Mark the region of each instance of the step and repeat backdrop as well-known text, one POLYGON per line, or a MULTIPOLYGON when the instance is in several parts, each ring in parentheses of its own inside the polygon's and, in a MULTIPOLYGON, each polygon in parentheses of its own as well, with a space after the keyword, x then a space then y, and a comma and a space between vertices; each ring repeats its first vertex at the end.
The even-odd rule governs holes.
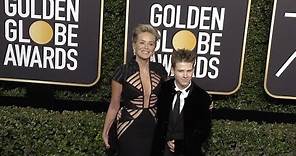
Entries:
MULTIPOLYGON (((1 0, 0 5, 0 80, 75 86, 92 86, 97 83, 100 78, 104 0, 1 0)), ((126 62, 133 57, 132 49, 131 34, 134 27, 139 23, 149 24, 158 29, 161 37, 157 44, 156 52, 150 61, 161 63, 172 77, 170 57, 174 49, 185 48, 195 51, 198 55, 194 72, 194 81, 211 94, 230 95, 236 92, 239 88, 241 83, 251 0, 188 0, 184 1, 174 0, 126 0, 126 14, 124 60, 126 62)), ((296 0, 275 0, 271 24, 269 45, 266 64, 264 87, 267 94, 275 98, 296 99, 296 90, 294 86, 295 74, 295 63, 296 53, 295 49, 296 32, 293 28, 296 24, 296 0)))
POLYGON ((131 41, 132 29, 139 23, 147 23, 158 29, 161 36, 161 38, 157 45, 155 56, 150 61, 162 63, 170 75, 171 67, 170 57, 174 49, 184 48, 194 50, 197 54, 196 67, 194 70, 194 80, 203 88, 212 94, 222 94, 227 95, 232 94, 238 90, 241 82, 243 64, 249 12, 250 8, 250 0, 226 0, 222 1, 210 0, 188 0, 184 1, 174 0, 128 0, 127 5, 126 24, 125 61, 129 60, 133 54, 131 48, 131 41))
POLYGON ((94 84, 99 80, 100 72, 100 64, 102 33, 103 1, 95 0, 5 0, 0 1, 0 22, 1 26, 0 33, 0 80, 40 83, 81 86, 90 86, 94 84))

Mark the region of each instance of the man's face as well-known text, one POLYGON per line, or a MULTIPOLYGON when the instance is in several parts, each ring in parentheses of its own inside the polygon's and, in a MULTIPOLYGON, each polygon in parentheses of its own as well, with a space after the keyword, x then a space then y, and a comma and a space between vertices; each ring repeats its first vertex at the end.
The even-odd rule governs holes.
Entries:
POLYGON ((177 62, 175 68, 172 68, 172 73, 173 71, 176 82, 177 86, 181 89, 182 89, 186 88, 189 84, 192 78, 193 72, 193 62, 177 62))

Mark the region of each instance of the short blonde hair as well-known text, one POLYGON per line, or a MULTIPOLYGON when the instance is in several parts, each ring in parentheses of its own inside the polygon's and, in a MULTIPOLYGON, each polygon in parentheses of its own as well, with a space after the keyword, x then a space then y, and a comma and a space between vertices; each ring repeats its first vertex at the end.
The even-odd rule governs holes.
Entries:
POLYGON ((193 50, 183 49, 178 49, 173 51, 171 59, 172 67, 175 68, 176 64, 176 63, 181 62, 186 62, 193 63, 193 67, 195 64, 195 60, 197 56, 196 52, 192 51, 193 50))
POLYGON ((149 24, 140 24, 136 26, 133 31, 132 36, 132 42, 135 43, 137 41, 138 37, 139 34, 142 33, 147 32, 152 34, 155 38, 155 43, 160 37, 160 36, 157 29, 153 27, 149 24))

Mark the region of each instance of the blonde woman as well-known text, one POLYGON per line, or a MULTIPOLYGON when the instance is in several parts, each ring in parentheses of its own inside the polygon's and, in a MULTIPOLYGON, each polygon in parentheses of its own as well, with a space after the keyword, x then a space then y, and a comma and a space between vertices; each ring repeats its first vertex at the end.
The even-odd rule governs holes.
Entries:
POLYGON ((157 103, 160 85, 167 76, 167 74, 164 68, 161 64, 150 62, 150 57, 155 53, 156 41, 160 38, 157 30, 150 25, 144 24, 140 24, 134 29, 132 39, 132 46, 135 55, 133 59, 129 61, 125 64, 118 67, 112 80, 112 90, 111 101, 107 113, 103 130, 103 138, 106 148, 110 148, 109 139, 109 133, 111 125, 116 121, 116 137, 118 138, 119 148, 119 156, 150 156, 152 142, 156 121, 155 114, 156 116, 156 101, 157 103))

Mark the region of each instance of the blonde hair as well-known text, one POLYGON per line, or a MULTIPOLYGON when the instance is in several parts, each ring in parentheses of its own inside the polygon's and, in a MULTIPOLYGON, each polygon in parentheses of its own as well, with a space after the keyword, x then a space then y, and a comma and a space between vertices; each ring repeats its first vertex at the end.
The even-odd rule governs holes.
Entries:
POLYGON ((133 31, 132 36, 132 42, 135 43, 137 41, 138 37, 139 34, 142 33, 147 32, 152 34, 155 38, 155 43, 160 37, 160 36, 157 29, 148 24, 140 24, 136 26, 133 31))
POLYGON ((176 63, 181 62, 187 62, 191 63, 192 62, 194 67, 196 56, 197 58, 197 54, 193 51, 186 49, 179 49, 174 51, 173 51, 171 59, 172 67, 175 68, 176 64, 176 63))

